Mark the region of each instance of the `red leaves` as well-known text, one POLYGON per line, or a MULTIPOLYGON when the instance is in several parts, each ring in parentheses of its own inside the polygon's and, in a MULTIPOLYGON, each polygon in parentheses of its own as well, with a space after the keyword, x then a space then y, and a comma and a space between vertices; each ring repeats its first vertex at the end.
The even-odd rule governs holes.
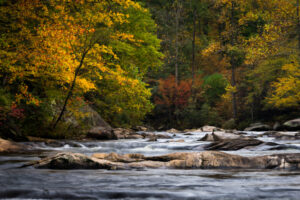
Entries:
POLYGON ((160 79, 159 82, 158 96, 155 97, 155 103, 158 104, 164 105, 168 107, 177 106, 175 107, 181 108, 185 107, 188 103, 189 98, 191 95, 191 82, 193 82, 189 79, 185 80, 181 80, 176 86, 175 77, 172 75, 165 79, 160 79))
POLYGON ((15 105, 17 104, 12 104, 10 108, 10 109, 4 107, 0 107, 0 125, 2 125, 6 123, 9 118, 19 119, 23 119, 25 117, 24 113, 24 109, 19 108, 15 105))
POLYGON ((24 118, 24 109, 19 108, 15 105, 17 104, 12 104, 11 108, 8 114, 10 116, 17 119, 21 119, 24 118))

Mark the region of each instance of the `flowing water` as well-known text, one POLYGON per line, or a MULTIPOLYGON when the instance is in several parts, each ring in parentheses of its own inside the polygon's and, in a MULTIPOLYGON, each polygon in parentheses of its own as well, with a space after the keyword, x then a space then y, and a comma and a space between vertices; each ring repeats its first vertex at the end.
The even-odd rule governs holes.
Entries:
MULTIPOLYGON (((47 169, 19 168, 28 161, 38 160, 42 157, 62 151, 78 152, 88 155, 101 152, 106 153, 115 152, 120 154, 131 153, 141 153, 147 155, 161 155, 174 152, 188 152, 203 151, 203 147, 210 142, 196 141, 207 133, 204 132, 194 132, 190 135, 178 134, 171 139, 160 139, 155 142, 148 142, 147 139, 107 141, 71 141, 78 147, 73 147, 68 144, 62 147, 54 148, 41 143, 27 143, 36 150, 30 153, 14 155, 0 155, 0 199, 141 199, 145 200, 164 199, 226 199, 230 200, 239 199, 300 199, 300 171, 274 170, 205 170, 201 169, 185 170, 163 169, 125 170, 116 171, 112 170, 53 170, 47 169), (184 142, 170 141, 184 139, 184 142)), ((258 139, 268 142, 276 142, 285 147, 280 150, 270 150, 270 146, 261 146, 253 148, 229 152, 235 154, 250 156, 273 154, 278 153, 300 153, 300 140, 276 140, 275 138, 263 136, 258 139)), ((247 132, 248 135, 257 135, 262 133, 254 132, 247 132)), ((174 135, 164 132, 158 134, 174 135)))

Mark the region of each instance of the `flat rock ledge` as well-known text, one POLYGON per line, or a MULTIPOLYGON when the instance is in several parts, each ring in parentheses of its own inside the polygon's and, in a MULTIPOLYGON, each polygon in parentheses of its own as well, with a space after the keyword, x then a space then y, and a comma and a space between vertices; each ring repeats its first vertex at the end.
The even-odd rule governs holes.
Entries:
POLYGON ((57 169, 100 169, 117 170, 132 169, 155 168, 191 169, 231 169, 235 168, 250 169, 285 169, 300 170, 300 154, 276 154, 267 156, 249 157, 245 157, 237 155, 228 154, 223 152, 213 151, 206 151, 204 152, 174 153, 160 156, 147 157, 141 154, 126 154, 122 155, 114 153, 107 154, 105 153, 97 153, 91 156, 87 156, 83 154, 77 153, 63 152, 28 164, 23 167, 32 166, 36 168, 57 169))
POLYGON ((19 153, 25 151, 29 149, 28 147, 22 144, 0 138, 0 154, 7 153, 19 153))

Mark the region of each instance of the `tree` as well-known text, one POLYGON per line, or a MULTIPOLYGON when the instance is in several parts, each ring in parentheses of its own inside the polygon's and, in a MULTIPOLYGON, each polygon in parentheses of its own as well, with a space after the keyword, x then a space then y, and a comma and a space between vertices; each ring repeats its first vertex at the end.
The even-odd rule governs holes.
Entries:
MULTIPOLYGON (((105 45, 101 45, 102 35, 98 33, 104 28, 101 27, 111 27, 115 23, 121 24, 126 22, 127 16, 121 13, 110 10, 111 3, 127 8, 131 6, 138 8, 140 8, 139 4, 133 2, 128 0, 122 1, 104 1, 100 2, 80 1, 71 3, 71 7, 66 10, 67 6, 61 5, 62 8, 58 14, 58 24, 63 25, 62 30, 65 31, 73 30, 75 26, 75 32, 71 33, 76 36, 77 36, 74 41, 69 41, 70 45, 71 55, 75 55, 74 61, 77 61, 72 81, 61 111, 53 126, 54 129, 62 117, 66 108, 68 102, 73 92, 77 77, 83 68, 96 67, 101 71, 105 71, 109 70, 105 64, 99 56, 104 53, 110 54, 116 58, 117 57, 110 48, 105 45), (71 17, 66 19, 66 15, 71 17)), ((122 37, 126 37, 125 32, 122 37)))
MULTIPOLYGON (((35 104, 35 109, 27 109, 33 117, 38 115, 35 111, 43 109, 53 118, 51 125, 54 129, 62 119, 67 107, 76 106, 74 102, 76 98, 81 99, 85 94, 98 91, 103 91, 107 94, 114 94, 118 91, 124 94, 119 96, 125 103, 121 106, 136 124, 151 109, 150 92, 143 80, 149 69, 157 69, 161 64, 162 53, 159 52, 160 42, 155 35, 156 27, 148 11, 135 2, 128 0, 86 1, 88 0, 72 1, 67 0, 59 1, 51 0, 46 2, 39 0, 21 0, 17 1, 1 1, 0 23, 4 23, 0 29, 1 33, 0 42, 1 48, 0 79, 2 83, 1 87, 13 96, 13 102, 24 107, 35 104), (136 101, 126 95, 126 91, 139 95, 136 101), (139 106, 141 107, 139 112, 134 113, 132 110, 139 106), (105 79, 104 83, 111 81, 112 86, 100 83, 105 79), (57 107, 61 107, 59 113, 57 107)), ((68 109, 80 113, 79 109, 68 109)))

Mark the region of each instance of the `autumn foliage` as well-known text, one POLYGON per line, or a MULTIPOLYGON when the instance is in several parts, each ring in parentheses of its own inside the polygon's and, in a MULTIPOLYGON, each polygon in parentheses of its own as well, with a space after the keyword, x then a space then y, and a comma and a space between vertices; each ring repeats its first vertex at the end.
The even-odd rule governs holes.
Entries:
POLYGON ((158 90, 158 94, 160 94, 155 97, 155 103, 157 104, 164 105, 169 108, 174 107, 179 108, 183 108, 188 104, 189 100, 190 97, 192 93, 191 88, 191 80, 182 80, 177 84, 176 85, 175 78, 173 75, 171 75, 165 79, 161 79, 157 82, 159 82, 158 90))
MULTIPOLYGON (((0 40, 0 69, 1 93, 6 97, 0 105, 2 107, 8 108, 14 105, 24 110, 25 119, 24 124, 15 123, 23 127, 24 131, 31 134, 32 128, 41 126, 46 130, 54 131, 58 124, 60 132, 68 131, 71 126, 65 119, 75 116, 81 116, 80 109, 88 104, 93 106, 98 112, 105 110, 102 114, 106 120, 114 122, 118 120, 105 113, 115 113, 128 116, 126 121, 121 119, 117 122, 111 124, 128 125, 138 124, 152 106, 150 100, 150 90, 143 81, 143 77, 148 70, 158 68, 161 64, 160 59, 162 55, 159 51, 160 43, 155 34, 156 28, 148 10, 143 8, 139 3, 131 0, 112 0, 96 1, 82 0, 74 1, 66 0, 58 1, 26 0, 8 1, 4 0, 0 2, 1 35, 0 40), (110 95, 119 92, 123 98, 117 100, 110 95), (101 92, 111 98, 101 98, 101 102, 93 97, 101 97, 101 92), (137 98, 131 98, 132 94, 137 95, 137 98), (133 93, 129 95, 125 92, 133 93)), ((5 112, 2 116, 10 116, 10 112, 17 114, 16 107, 10 111, 5 112)))

